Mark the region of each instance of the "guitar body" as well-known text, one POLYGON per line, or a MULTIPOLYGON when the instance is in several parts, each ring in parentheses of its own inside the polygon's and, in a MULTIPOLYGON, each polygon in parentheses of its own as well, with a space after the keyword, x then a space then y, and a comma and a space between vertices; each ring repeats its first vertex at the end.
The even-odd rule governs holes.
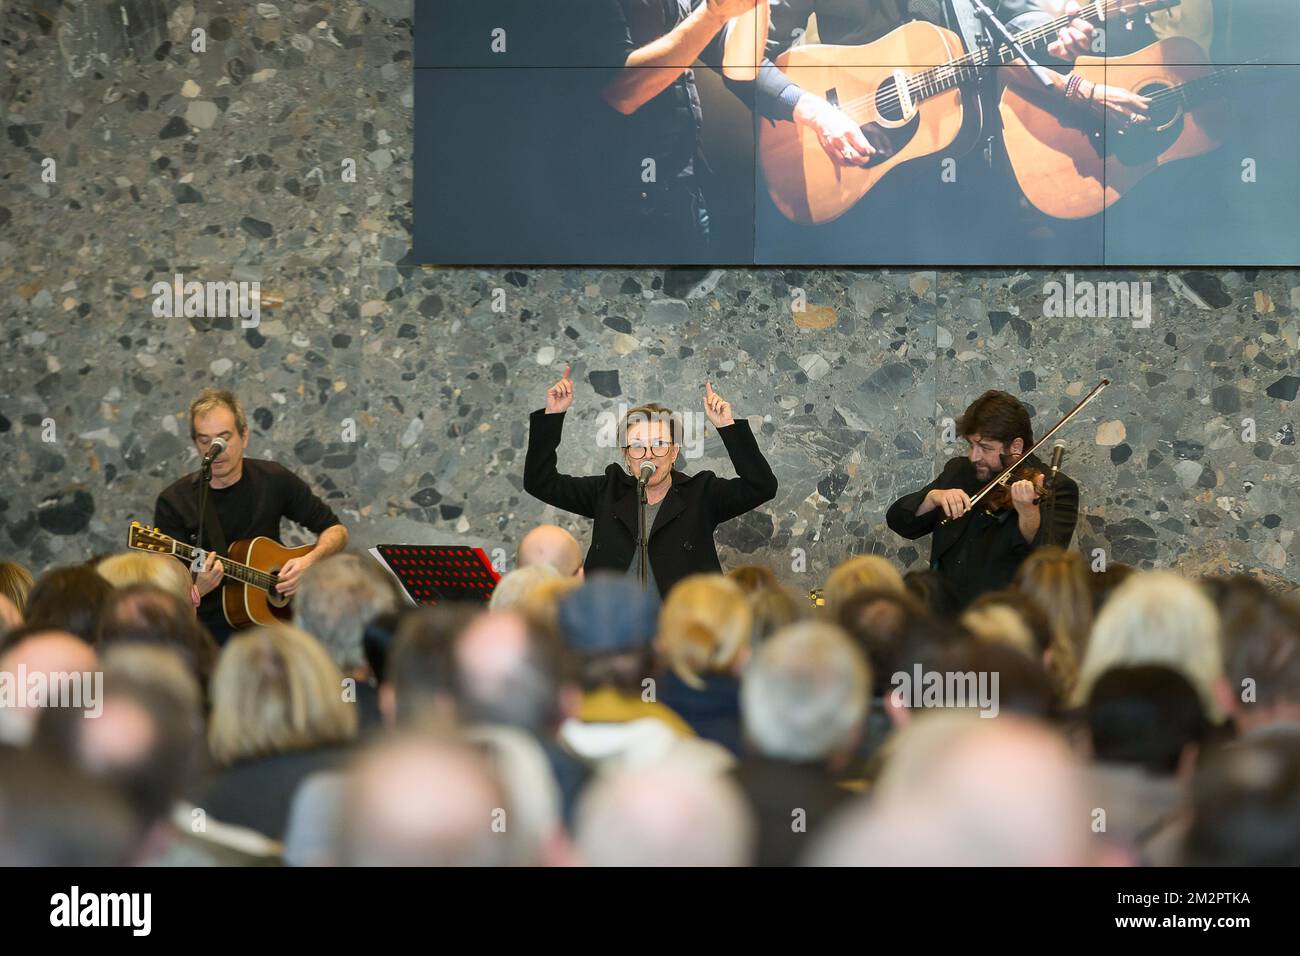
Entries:
POLYGON ((869 45, 854 46, 811 44, 795 47, 780 55, 774 63, 801 88, 826 98, 860 123, 869 142, 881 150, 866 167, 842 166, 829 159, 815 133, 792 122, 759 121, 759 160, 771 198, 781 213, 794 222, 811 225, 829 222, 841 216, 866 195, 891 170, 905 162, 942 152, 960 139, 967 120, 961 89, 952 89, 923 100, 906 112, 898 101, 896 77, 912 73, 928 64, 944 64, 964 55, 962 44, 957 34, 926 22, 909 22, 869 45))
MULTIPOLYGON (((223 610, 227 621, 236 629, 252 625, 267 625, 290 620, 292 616, 291 599, 229 578, 222 586, 223 610)), ((267 573, 275 573, 290 559, 306 555, 313 550, 314 545, 305 545, 288 549, 266 536, 232 542, 229 549, 229 557, 236 561, 267 573)))
MULTIPOLYGON (((1226 99, 1209 99, 1187 110, 1176 96, 1153 106, 1149 123, 1136 131, 1121 132, 1114 120, 1105 122, 1088 108, 1009 87, 1003 93, 1000 108, 1007 151, 1017 179, 1028 200, 1041 211, 1058 219, 1080 219, 1098 215, 1128 193, 1136 184, 1165 165, 1212 151, 1224 142, 1231 114, 1226 99)), ((1129 56, 1115 58, 1079 57, 1075 70, 1088 81, 1128 90, 1146 96, 1204 78, 1215 70, 1200 47, 1188 38, 1176 37, 1158 42, 1129 56)))

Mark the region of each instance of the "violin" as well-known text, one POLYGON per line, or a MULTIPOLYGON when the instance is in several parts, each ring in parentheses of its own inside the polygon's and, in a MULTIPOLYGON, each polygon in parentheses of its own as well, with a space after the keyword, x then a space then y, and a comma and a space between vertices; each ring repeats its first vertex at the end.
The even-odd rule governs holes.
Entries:
POLYGON ((1047 474, 1026 463, 1023 456, 1009 470, 1002 473, 999 482, 977 504, 993 514, 1013 508, 1011 486, 1020 481, 1029 481, 1035 485, 1038 494, 1033 503, 1037 504, 1050 499, 1053 493, 1047 482, 1047 474))
MULTIPOLYGON (((1103 390, 1111 384, 1109 379, 1103 379, 1099 384, 1019 458, 1006 467, 970 499, 970 509, 966 514, 973 513, 979 505, 992 513, 1012 507, 1011 485, 1020 480, 1031 480, 1039 490, 1039 500, 1050 498, 1051 492, 1044 474, 1028 464, 1027 458, 1045 444, 1086 406, 1097 398, 1103 390)), ((938 523, 943 525, 955 519, 944 517, 938 523)))

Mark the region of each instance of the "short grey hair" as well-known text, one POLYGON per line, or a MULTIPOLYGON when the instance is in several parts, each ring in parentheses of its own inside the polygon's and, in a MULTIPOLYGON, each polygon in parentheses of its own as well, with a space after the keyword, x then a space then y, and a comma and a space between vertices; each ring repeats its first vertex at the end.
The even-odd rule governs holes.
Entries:
POLYGON ((793 761, 821 760, 852 742, 867 714, 871 681, 869 666, 858 649, 839 627, 819 621, 804 621, 782 628, 760 647, 742 678, 741 707, 745 732, 752 745, 764 756, 793 761))
POLYGON ((312 565, 302 576, 293 604, 295 625, 315 637, 326 649, 341 671, 365 664, 363 640, 366 627, 379 615, 397 611, 397 592, 388 575, 375 563, 353 554, 336 554, 312 565))

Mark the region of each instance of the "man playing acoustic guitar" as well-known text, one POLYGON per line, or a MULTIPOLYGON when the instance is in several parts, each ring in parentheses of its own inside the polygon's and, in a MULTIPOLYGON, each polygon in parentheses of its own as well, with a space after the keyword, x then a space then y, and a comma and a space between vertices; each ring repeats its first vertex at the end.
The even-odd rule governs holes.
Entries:
MULTIPOLYGON (((276 462, 243 457, 248 441, 247 421, 240 400, 230 391, 208 388, 197 397, 189 408, 190 434, 196 450, 203 458, 216 438, 224 439, 226 446, 212 461, 208 500, 208 514, 216 519, 216 529, 205 523, 204 546, 226 553, 230 542, 262 536, 278 541, 282 517, 291 519, 318 536, 312 552, 289 560, 279 569, 276 589, 286 597, 293 595, 303 572, 314 562, 344 549, 349 535, 332 510, 298 476, 276 462), (212 530, 218 530, 225 543, 213 542, 212 530)), ((195 471, 168 486, 156 499, 154 523, 158 530, 186 544, 195 544, 200 521, 198 513, 199 471, 195 471)), ((221 644, 233 631, 224 614, 220 587, 224 571, 218 558, 211 552, 195 583, 202 598, 197 615, 221 644)))

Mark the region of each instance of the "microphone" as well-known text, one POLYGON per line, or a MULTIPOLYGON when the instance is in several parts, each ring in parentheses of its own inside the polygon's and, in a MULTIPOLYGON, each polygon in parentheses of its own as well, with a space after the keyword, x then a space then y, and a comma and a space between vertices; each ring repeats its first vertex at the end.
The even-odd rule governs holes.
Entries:
POLYGON ((639 469, 638 486, 644 486, 656 471, 656 467, 651 462, 642 462, 639 469))
POLYGON ((1053 488, 1062 462, 1065 448, 1065 441, 1058 440, 1054 443, 1052 455, 1050 462, 1050 474, 1047 481, 1047 488, 1053 488))
POLYGON ((217 437, 212 442, 202 461, 202 466, 205 468, 210 467, 212 461, 226 449, 227 445, 227 441, 223 438, 217 437))

